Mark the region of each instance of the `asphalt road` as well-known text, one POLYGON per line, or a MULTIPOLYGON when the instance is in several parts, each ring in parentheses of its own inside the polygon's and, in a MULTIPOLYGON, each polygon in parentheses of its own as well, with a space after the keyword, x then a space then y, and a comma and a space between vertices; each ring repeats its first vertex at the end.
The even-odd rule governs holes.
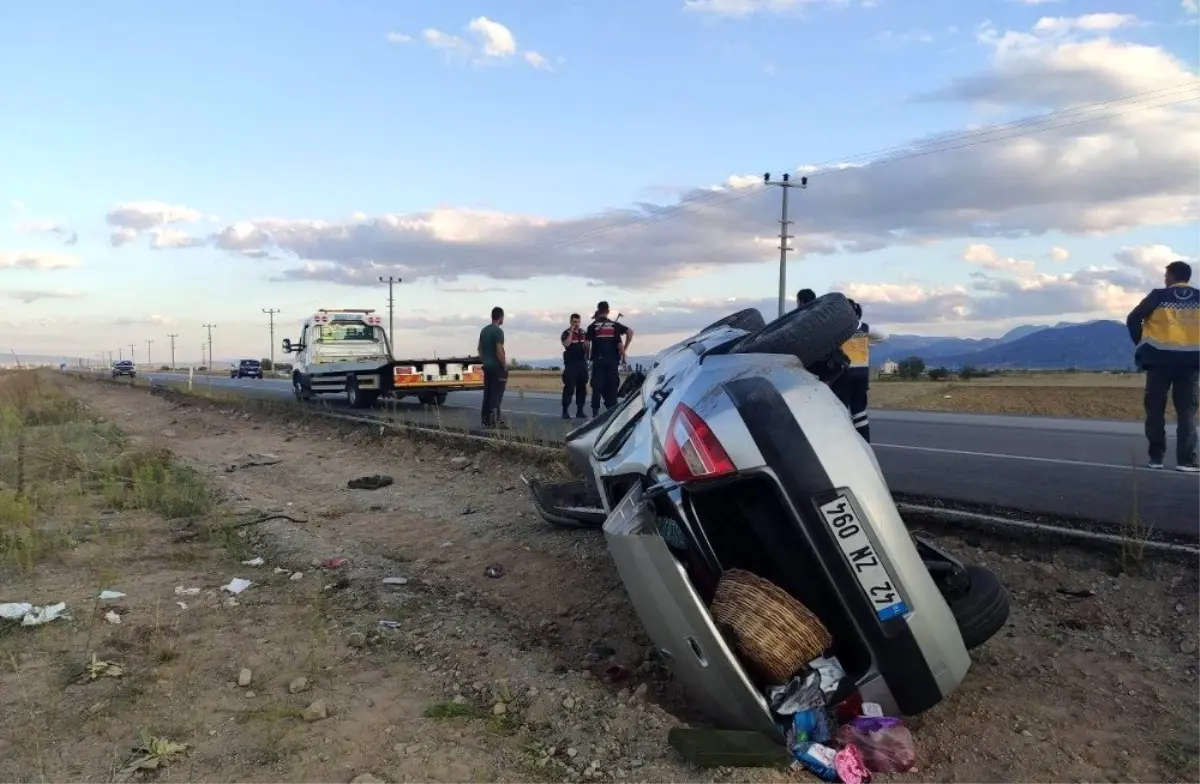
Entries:
MULTIPOLYGON (((1111 526, 1126 526, 1136 515, 1141 525, 1193 539, 1200 537, 1200 477, 1171 471, 1145 470, 1145 440, 1139 423, 908 412, 872 411, 872 443, 889 486, 894 493, 1018 511, 1057 519, 1090 521, 1111 526)), ((559 438, 578 423, 562 421, 557 394, 508 391, 502 408, 513 431, 543 438, 559 438)), ((455 392, 437 414, 407 400, 380 409, 399 419, 478 429, 481 392, 455 392)), ((279 379, 255 380, 197 376, 194 383, 240 395, 291 399, 290 382, 279 379)), ((186 375, 151 374, 153 382, 185 383, 186 375)), ((1168 459, 1173 458, 1174 435, 1169 433, 1168 459)))

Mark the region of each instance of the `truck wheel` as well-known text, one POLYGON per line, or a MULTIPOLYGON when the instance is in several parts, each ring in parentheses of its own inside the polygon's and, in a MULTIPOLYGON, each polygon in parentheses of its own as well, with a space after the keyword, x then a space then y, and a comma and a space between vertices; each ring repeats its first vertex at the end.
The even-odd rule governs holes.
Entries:
POLYGON ((966 591, 948 603, 967 649, 974 649, 993 637, 1006 624, 1009 613, 1009 599, 1005 588, 996 575, 986 568, 969 563, 964 569, 970 582, 966 591))
POLYGON ((306 390, 301 374, 293 374, 293 389, 296 400, 302 402, 310 400, 312 396, 310 391, 306 390))
POLYGON ((858 325, 858 318, 846 297, 839 293, 831 293, 822 296, 807 306, 784 314, 761 329, 743 338, 732 348, 731 353, 789 354, 797 357, 806 368, 830 355, 852 336, 858 325))
POLYGON ((437 393, 426 393, 418 395, 418 400, 421 405, 432 406, 443 406, 449 394, 445 392, 439 392, 437 393))

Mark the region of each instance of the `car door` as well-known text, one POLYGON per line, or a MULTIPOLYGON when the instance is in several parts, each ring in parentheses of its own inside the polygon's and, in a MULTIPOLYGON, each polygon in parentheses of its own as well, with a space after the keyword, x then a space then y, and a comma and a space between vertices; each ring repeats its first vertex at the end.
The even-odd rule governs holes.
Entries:
POLYGON ((699 595, 657 529, 657 517, 653 503, 645 499, 641 485, 633 487, 607 518, 603 528, 608 548, 628 594, 648 634, 691 700, 721 729, 757 731, 778 739, 783 739, 766 702, 720 634, 699 595))

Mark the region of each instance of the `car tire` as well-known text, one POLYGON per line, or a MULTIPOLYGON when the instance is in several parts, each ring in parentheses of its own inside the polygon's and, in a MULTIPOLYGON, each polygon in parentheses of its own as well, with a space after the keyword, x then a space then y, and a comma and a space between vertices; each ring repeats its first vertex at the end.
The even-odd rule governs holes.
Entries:
POLYGON ((310 400, 312 396, 310 391, 306 387, 300 374, 293 374, 293 390, 296 401, 303 402, 310 400))
POLYGON ((750 332, 756 332, 764 328, 767 323, 759 310, 755 308, 747 308, 732 314, 705 327, 699 334, 721 327, 729 327, 750 332))
POLYGON ((846 297, 839 293, 829 293, 818 298, 807 306, 789 312, 742 339, 731 349, 730 353, 786 354, 796 356, 807 367, 827 357, 834 352, 853 335, 858 326, 858 318, 846 297))
POLYGON ((970 584, 968 589, 959 597, 948 603, 957 624, 965 646, 969 650, 979 647, 1003 628, 1009 616, 1009 599, 1006 589, 995 574, 982 566, 968 564, 964 567, 970 584))

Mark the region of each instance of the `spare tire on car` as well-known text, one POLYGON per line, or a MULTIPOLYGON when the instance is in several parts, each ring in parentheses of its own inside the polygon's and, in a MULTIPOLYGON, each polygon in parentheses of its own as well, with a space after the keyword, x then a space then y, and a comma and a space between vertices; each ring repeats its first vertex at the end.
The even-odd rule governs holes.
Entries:
POLYGON ((853 335, 858 326, 858 318, 848 299, 840 293, 831 293, 822 296, 805 306, 789 312, 742 339, 733 347, 730 353, 757 353, 794 355, 807 367, 830 356, 853 335))

